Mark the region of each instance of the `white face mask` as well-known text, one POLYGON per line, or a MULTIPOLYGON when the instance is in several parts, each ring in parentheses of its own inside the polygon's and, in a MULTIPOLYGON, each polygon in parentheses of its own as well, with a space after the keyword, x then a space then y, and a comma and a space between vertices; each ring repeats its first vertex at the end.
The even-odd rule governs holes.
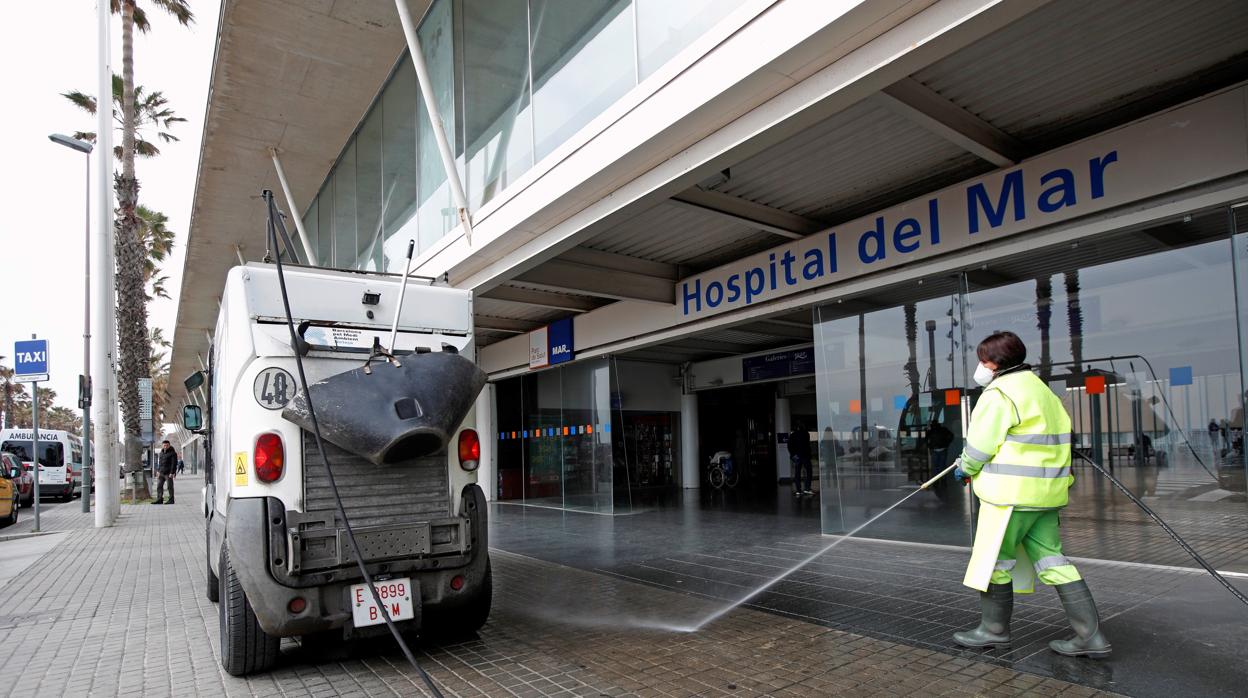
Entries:
POLYGON ((991 383, 994 377, 994 372, 988 368, 980 361, 973 375, 973 380, 981 386, 986 387, 991 383))

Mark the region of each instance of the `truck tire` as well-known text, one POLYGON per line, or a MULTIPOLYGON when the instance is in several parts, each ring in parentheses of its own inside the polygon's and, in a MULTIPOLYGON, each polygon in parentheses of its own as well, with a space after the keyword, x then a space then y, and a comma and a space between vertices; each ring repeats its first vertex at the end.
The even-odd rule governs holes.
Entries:
POLYGON ((205 555, 206 575, 207 582, 206 587, 206 596, 209 601, 215 603, 219 602, 220 596, 220 582, 217 576, 213 571, 210 564, 211 554, 211 541, 210 528, 211 524, 209 519, 205 523, 206 539, 206 551, 205 555))
POLYGON ((220 561, 220 601, 219 605, 221 666, 228 674, 238 677, 268 670, 275 664, 279 654, 280 638, 268 635, 261 628, 238 579, 229 563, 228 546, 223 546, 220 561))
POLYGON ((425 612, 422 622, 422 634, 426 637, 441 641, 454 641, 467 639, 474 635, 488 620, 492 604, 492 570, 488 558, 482 584, 470 599, 451 610, 432 609, 425 612))

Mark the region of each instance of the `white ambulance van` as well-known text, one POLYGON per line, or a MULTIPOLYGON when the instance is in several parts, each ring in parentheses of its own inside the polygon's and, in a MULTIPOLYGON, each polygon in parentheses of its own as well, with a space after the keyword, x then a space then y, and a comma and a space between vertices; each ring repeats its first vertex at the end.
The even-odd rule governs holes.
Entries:
POLYGON ((388 632, 360 572, 308 419, 308 395, 301 392, 294 352, 300 351, 333 478, 362 555, 391 617, 403 631, 472 633, 486 621, 492 603, 485 498, 476 481, 480 449, 472 408, 486 377, 468 358, 474 356, 471 292, 414 281, 407 284, 392 360, 369 357, 377 344, 388 347, 401 282, 399 276, 283 266, 298 341, 291 341, 275 266, 251 263, 228 272, 206 372, 196 373, 185 381, 193 395, 207 395, 207 404, 185 407, 182 422, 207 440, 209 482, 205 488, 207 598, 219 602, 222 665, 232 676, 264 671, 275 662, 281 637, 318 635, 349 639, 388 632))
MULTIPOLYGON (((66 431, 40 429, 38 433, 39 485, 41 498, 55 498, 65 501, 71 500, 74 495, 81 492, 82 476, 82 451, 80 437, 66 431)), ((0 450, 11 453, 21 460, 24 470, 34 471, 34 434, 31 429, 19 429, 0 430, 0 450)))

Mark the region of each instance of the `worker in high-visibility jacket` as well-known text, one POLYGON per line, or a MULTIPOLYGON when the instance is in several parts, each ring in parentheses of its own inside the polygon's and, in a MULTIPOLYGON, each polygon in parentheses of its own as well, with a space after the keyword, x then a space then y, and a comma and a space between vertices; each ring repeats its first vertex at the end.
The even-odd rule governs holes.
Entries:
POLYGON ((1098 613, 1091 593, 1074 565, 1062 553, 1058 511, 1068 504, 1068 490, 1074 480, 1071 474, 1071 420, 1059 398, 1029 369, 1024 342, 1012 332, 996 332, 985 339, 976 347, 979 364, 973 379, 985 388, 972 414, 955 479, 971 482, 980 504, 977 532, 964 584, 980 590, 982 618, 978 628, 953 634, 958 645, 978 648, 1009 645, 1013 594, 1032 592, 1035 577, 1056 588, 1076 637, 1050 642, 1051 650, 1066 656, 1104 657, 1112 647, 1101 631, 1098 613))

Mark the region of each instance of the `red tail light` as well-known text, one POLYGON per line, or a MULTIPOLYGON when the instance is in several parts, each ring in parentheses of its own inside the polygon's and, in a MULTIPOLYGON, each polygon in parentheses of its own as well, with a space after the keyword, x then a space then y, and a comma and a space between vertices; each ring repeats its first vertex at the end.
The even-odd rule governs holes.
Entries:
POLYGON ((284 468, 284 452, 283 443, 280 436, 274 433, 266 433, 260 435, 256 440, 253 459, 257 478, 263 482, 274 482, 282 476, 284 468))
POLYGON ((477 431, 470 429, 464 429, 459 433, 458 448, 458 455, 461 467, 466 471, 475 471, 479 465, 480 457, 480 443, 477 431))

